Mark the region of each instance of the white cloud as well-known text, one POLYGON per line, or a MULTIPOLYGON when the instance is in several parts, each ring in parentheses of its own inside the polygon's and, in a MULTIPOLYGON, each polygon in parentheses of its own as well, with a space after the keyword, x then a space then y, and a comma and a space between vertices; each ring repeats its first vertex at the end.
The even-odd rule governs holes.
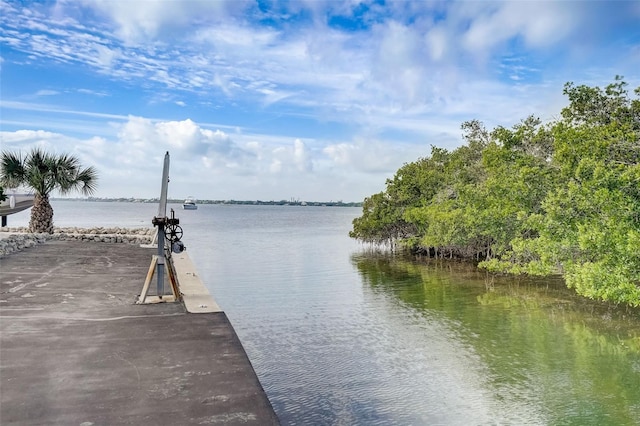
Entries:
POLYGON ((51 96, 58 95, 60 92, 53 90, 43 89, 36 92, 35 96, 51 96))
POLYGON ((62 136, 54 133, 41 130, 20 130, 13 132, 0 132, 0 136, 3 148, 12 149, 19 149, 25 146, 29 146, 56 138, 62 136))
POLYGON ((163 122, 155 124, 155 132, 154 136, 157 136, 156 140, 164 142, 169 147, 184 151, 188 151, 194 154, 201 154, 206 151, 206 145, 203 139, 203 133, 197 125, 189 119, 179 122, 172 121, 170 122, 163 122))
MULTIPOLYGON (((269 172, 273 174, 283 174, 290 175, 307 174, 313 172, 314 168, 312 154, 303 140, 299 139, 295 139, 291 145, 281 145, 266 151, 263 150, 260 154, 260 158, 271 158, 269 166, 269 172)), ((256 148, 256 144, 251 144, 251 148, 256 148)))
POLYGON ((560 110, 563 81, 583 79, 598 84, 618 73, 637 79, 637 31, 631 31, 617 44, 604 36, 638 15, 638 6, 616 3, 637 14, 627 18, 607 4, 595 2, 511 2, 372 2, 346 1, 252 2, 191 0, 187 3, 172 1, 61 0, 55 3, 3 3, 0 18, 2 43, 13 53, 0 58, 3 70, 27 66, 36 71, 52 65, 69 79, 49 81, 37 94, 57 101, 55 105, 28 103, 37 88, 23 94, 15 86, 11 96, 2 96, 3 125, 19 131, 5 132, 3 142, 12 146, 38 142, 80 153, 111 176, 126 176, 132 188, 143 188, 165 150, 170 150, 178 172, 174 185, 200 184, 209 197, 216 197, 207 182, 225 180, 215 191, 246 191, 247 196, 259 194, 262 189, 305 192, 305 185, 322 192, 322 187, 351 189, 353 194, 375 185, 381 189, 385 178, 405 162, 427 154, 431 143, 453 149, 460 141, 459 123, 476 117, 491 125, 510 125, 532 113, 547 119, 560 110), (356 18, 352 26, 331 24, 336 16, 345 21, 356 18), (50 133, 21 133, 19 129, 44 129, 50 133), (593 55, 595 45, 602 55, 593 55))
POLYGON ((392 174, 405 162, 413 161, 422 156, 428 154, 427 147, 396 143, 392 145, 380 140, 366 140, 362 138, 358 138, 353 141, 330 144, 323 148, 323 153, 333 162, 331 169, 335 171, 343 171, 376 174, 392 174))
POLYGON ((155 38, 168 29, 177 28, 188 26, 192 19, 204 16, 218 16, 222 18, 226 9, 234 3, 221 0, 216 1, 190 0, 187 4, 180 2, 157 0, 136 1, 128 2, 105 0, 86 0, 84 5, 94 8, 111 19, 117 27, 117 35, 128 44, 133 44, 155 38))
POLYGON ((447 49, 451 46, 447 35, 445 30, 441 27, 437 27, 432 29, 425 34, 425 42, 427 49, 429 55, 432 61, 437 62, 445 58, 447 49))
POLYGON ((164 153, 169 150, 171 157, 171 194, 195 195, 199 198, 224 199, 286 199, 292 196, 312 197, 317 200, 343 199, 348 201, 359 200, 381 185, 403 163, 417 158, 421 148, 408 146, 399 149, 379 141, 365 143, 364 138, 353 142, 331 143, 324 141, 295 138, 238 134, 231 135, 219 130, 206 129, 189 119, 181 121, 156 121, 131 115, 120 127, 116 137, 112 139, 101 137, 76 138, 53 132, 25 130, 0 133, 0 140, 6 149, 27 151, 33 146, 40 146, 58 153, 66 152, 78 155, 84 165, 97 167, 100 178, 97 196, 118 196, 151 197, 156 195, 156 187, 164 153))
POLYGON ((102 91, 98 91, 90 89, 82 88, 80 88, 76 90, 79 93, 100 97, 105 97, 110 95, 106 92, 102 91))
POLYGON ((483 55, 496 46, 510 39, 520 36, 530 47, 542 48, 558 42, 571 33, 580 20, 580 8, 576 8, 574 3, 548 2, 542 8, 539 3, 531 2, 506 2, 498 5, 495 10, 489 8, 474 18, 464 36, 464 45, 469 51, 483 55))
POLYGON ((267 47, 276 42, 280 32, 267 28, 263 29, 240 25, 232 21, 226 22, 222 21, 214 25, 205 27, 199 30, 191 37, 194 42, 203 43, 218 48, 220 53, 234 56, 240 54, 244 51, 248 50, 252 52, 259 51, 267 47))
MULTIPOLYGON (((157 83, 168 89, 188 91, 199 96, 214 96, 257 103, 265 108, 280 103, 300 108, 318 109, 334 118, 350 122, 363 120, 363 114, 374 109, 388 113, 423 108, 450 92, 441 88, 457 87, 468 78, 490 73, 486 63, 479 71, 465 62, 469 55, 487 58, 503 49, 508 41, 522 39, 526 45, 540 50, 566 39, 589 20, 588 14, 570 3, 550 2, 543 7, 531 2, 418 4, 390 3, 384 10, 369 4, 372 27, 364 31, 345 31, 327 26, 326 15, 335 13, 351 17, 358 3, 311 2, 288 5, 294 11, 308 10, 324 18, 304 27, 259 25, 252 19, 263 15, 252 3, 191 1, 186 8, 183 3, 167 1, 117 2, 103 0, 80 3, 108 18, 89 33, 76 20, 64 27, 51 21, 45 14, 35 12, 26 17, 16 9, 12 15, 19 23, 6 20, 11 45, 41 57, 72 63, 87 63, 108 76, 137 84, 157 83), (38 28, 41 33, 18 36, 21 25, 38 28), (111 35, 116 28, 124 44, 111 35), (434 21, 433 11, 447 18, 434 21)), ((62 3, 56 6, 59 14, 72 13, 74 3, 62 3)), ((514 73, 515 79, 522 80, 523 75, 514 73)))
POLYGON ((293 154, 294 162, 298 170, 302 172, 311 172, 313 169, 313 164, 304 142, 299 139, 294 140, 294 145, 293 154))
POLYGON ((130 116, 128 121, 121 125, 118 135, 118 143, 122 148, 122 162, 133 163, 140 161, 146 154, 157 155, 168 150, 181 157, 188 158, 200 158, 201 162, 212 168, 235 169, 249 167, 245 162, 250 160, 255 156, 250 150, 246 150, 237 144, 224 131, 204 129, 189 119, 181 121, 161 121, 157 122, 141 117, 130 116))
POLYGON ((95 43, 90 47, 95 51, 92 58, 95 63, 99 68, 103 68, 110 69, 113 65, 115 61, 122 57, 122 51, 119 49, 112 49, 107 46, 95 43))

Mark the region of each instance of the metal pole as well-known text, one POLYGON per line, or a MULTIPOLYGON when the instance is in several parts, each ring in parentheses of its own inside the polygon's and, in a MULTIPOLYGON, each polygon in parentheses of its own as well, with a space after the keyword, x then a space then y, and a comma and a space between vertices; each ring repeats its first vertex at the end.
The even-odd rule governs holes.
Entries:
POLYGON ((156 270, 157 276, 157 295, 161 300, 164 293, 164 268, 165 264, 164 243, 165 239, 164 224, 158 224, 158 239, 157 262, 157 266, 156 270))
POLYGON ((167 151, 164 158, 163 174, 162 177, 160 199, 158 213, 158 218, 166 218, 166 211, 167 197, 169 178, 169 169, 170 159, 169 152, 167 151))
POLYGON ((167 151, 164 158, 164 165, 161 186, 161 190, 158 214, 158 239, 157 262, 157 267, 156 271, 157 275, 157 294, 159 298, 162 298, 164 291, 164 278, 165 256, 165 246, 166 242, 165 233, 165 226, 167 221, 166 212, 167 197, 169 177, 169 169, 170 159, 169 152, 167 151))

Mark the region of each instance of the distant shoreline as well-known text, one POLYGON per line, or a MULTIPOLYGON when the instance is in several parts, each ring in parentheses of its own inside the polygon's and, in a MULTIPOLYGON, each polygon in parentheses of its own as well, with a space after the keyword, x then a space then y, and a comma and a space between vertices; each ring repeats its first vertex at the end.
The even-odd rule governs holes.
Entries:
MULTIPOLYGON (((327 202, 290 200, 269 201, 255 200, 197 200, 195 204, 211 204, 234 205, 263 205, 286 206, 311 206, 334 207, 362 207, 362 202, 353 202, 331 201, 327 202)), ((83 198, 56 198, 52 197, 51 201, 106 202, 121 202, 144 203, 159 203, 159 198, 100 198, 93 197, 83 198)), ((181 204, 185 200, 181 199, 168 199, 169 203, 181 204)))

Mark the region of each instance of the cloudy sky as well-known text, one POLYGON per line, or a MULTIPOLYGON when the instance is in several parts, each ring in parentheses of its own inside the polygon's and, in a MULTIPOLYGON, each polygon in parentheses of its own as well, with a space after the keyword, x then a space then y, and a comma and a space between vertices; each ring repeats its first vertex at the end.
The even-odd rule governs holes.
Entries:
POLYGON ((171 156, 170 196, 178 198, 262 200, 358 201, 384 189, 384 182, 403 164, 429 154, 431 145, 452 149, 462 144, 460 124, 469 119, 481 119, 487 127, 511 126, 532 113, 547 122, 557 116, 565 101, 561 93, 564 82, 605 86, 619 73, 634 87, 640 86, 640 2, 520 1, 507 2, 308 0, 292 1, 120 0, 0 1, 1 76, 0 141, 3 150, 26 150, 37 145, 58 153, 71 152, 99 170, 99 197, 152 197, 158 195, 163 154, 168 150, 171 156))

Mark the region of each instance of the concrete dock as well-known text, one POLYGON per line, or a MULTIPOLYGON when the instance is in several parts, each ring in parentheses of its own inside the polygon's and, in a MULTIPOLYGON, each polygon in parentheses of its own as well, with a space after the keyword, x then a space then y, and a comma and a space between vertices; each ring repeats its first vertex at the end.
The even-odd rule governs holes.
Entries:
MULTIPOLYGON (((204 424, 247 425, 278 425, 278 420, 241 344, 226 316, 207 293, 196 287, 189 299, 195 313, 187 312, 186 303, 134 304, 144 282, 154 250, 141 248, 135 245, 62 241, 50 241, 0 259, 0 425, 200 425, 204 424)), ((179 259, 183 274, 195 276, 188 258, 179 259)))

